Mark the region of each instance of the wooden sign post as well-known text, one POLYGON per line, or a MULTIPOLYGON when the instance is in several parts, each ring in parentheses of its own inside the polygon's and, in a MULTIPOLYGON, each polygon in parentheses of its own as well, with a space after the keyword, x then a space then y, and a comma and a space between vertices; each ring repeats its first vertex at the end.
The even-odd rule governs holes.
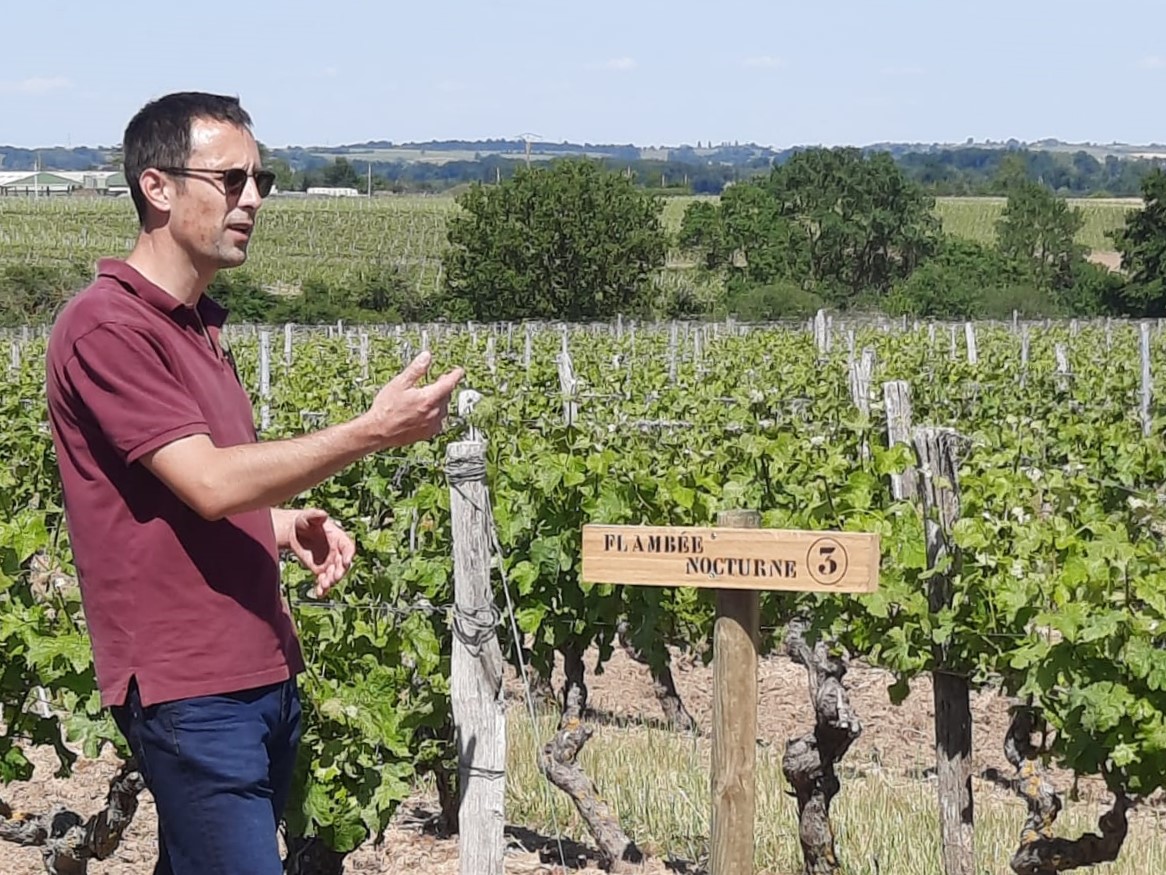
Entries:
POLYGON ((755 841, 755 791, 759 593, 763 590, 857 593, 872 592, 878 587, 879 537, 866 533, 763 529, 756 511, 729 511, 719 514, 716 528, 585 525, 582 542, 582 579, 589 582, 665 586, 691 586, 715 589, 713 720, 712 725, 710 874, 743 875, 754 871, 755 841))

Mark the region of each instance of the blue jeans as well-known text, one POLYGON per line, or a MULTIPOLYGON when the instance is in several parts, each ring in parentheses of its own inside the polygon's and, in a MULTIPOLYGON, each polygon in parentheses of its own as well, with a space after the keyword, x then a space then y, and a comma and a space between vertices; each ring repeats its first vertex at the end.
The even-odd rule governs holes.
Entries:
POLYGON ((142 706, 136 683, 132 681, 126 703, 110 709, 137 760, 158 812, 158 858, 153 875, 279 875, 283 871, 277 843, 278 826, 286 803, 301 733, 301 707, 295 678, 285 682, 248 690, 142 706))

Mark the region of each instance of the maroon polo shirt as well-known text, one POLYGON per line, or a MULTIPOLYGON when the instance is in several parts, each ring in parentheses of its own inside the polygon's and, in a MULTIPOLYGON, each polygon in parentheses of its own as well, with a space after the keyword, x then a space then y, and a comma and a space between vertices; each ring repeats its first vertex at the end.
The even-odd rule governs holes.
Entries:
POLYGON ((46 363, 48 409, 63 490, 65 511, 103 706, 123 703, 130 677, 136 677, 144 704, 255 687, 284 680, 303 669, 301 651, 280 588, 277 547, 270 511, 262 508, 213 522, 201 518, 138 461, 142 455, 181 437, 203 433, 220 447, 257 441, 251 404, 218 340, 227 312, 204 294, 197 307, 215 343, 214 351, 200 331, 197 315, 124 262, 107 258, 98 263, 98 278, 63 307, 50 335, 46 363))

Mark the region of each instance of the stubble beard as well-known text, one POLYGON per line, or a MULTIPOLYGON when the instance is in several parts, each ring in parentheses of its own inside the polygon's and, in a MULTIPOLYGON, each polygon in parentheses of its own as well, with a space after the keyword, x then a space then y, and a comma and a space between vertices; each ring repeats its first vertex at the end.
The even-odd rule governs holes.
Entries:
POLYGON ((227 269, 243 265, 247 261, 249 240, 241 244, 230 242, 225 236, 217 240, 215 255, 219 269, 227 269))

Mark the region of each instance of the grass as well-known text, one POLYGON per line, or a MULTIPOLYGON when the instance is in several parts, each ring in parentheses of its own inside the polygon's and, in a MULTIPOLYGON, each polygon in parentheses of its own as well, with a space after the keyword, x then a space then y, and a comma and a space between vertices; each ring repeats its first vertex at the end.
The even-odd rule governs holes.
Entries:
MULTIPOLYGON (((601 725, 578 759, 605 799, 614 807, 625 830, 640 848, 656 858, 708 864, 710 740, 641 726, 601 725)), ((842 790, 833 803, 832 818, 843 868, 849 875, 936 875, 941 872, 938 814, 933 782, 897 776, 872 767, 863 777, 842 776, 842 790)), ((595 846, 567 796, 547 783, 537 769, 535 751, 554 734, 555 715, 541 715, 535 728, 526 712, 514 710, 508 728, 507 820, 552 837, 558 835, 595 846)), ((781 744, 757 747, 756 868, 758 875, 783 875, 802 871, 795 804, 781 770, 781 744)), ((1022 801, 1004 792, 976 782, 976 853, 979 873, 1010 873, 1008 862, 1016 847, 1026 812, 1022 801)), ((1137 811, 1118 861, 1090 870, 1105 875, 1136 875, 1166 871, 1166 819, 1149 811, 1137 811)), ((1065 807, 1057 821, 1057 835, 1073 838, 1097 830, 1097 819, 1108 803, 1071 802, 1064 798, 1065 807)), ((843 761, 849 773, 859 764, 843 761)))
MULTIPOLYGON (((1002 216, 1006 198, 970 198, 950 197, 936 199, 936 211, 946 230, 953 234, 985 243, 992 243, 996 237, 995 223, 1002 216)), ((1069 199, 1070 206, 1081 209, 1085 224, 1077 236, 1077 241, 1096 251, 1111 251, 1116 247, 1106 234, 1123 227, 1127 212, 1139 208, 1142 202, 1138 199, 1069 199)))

